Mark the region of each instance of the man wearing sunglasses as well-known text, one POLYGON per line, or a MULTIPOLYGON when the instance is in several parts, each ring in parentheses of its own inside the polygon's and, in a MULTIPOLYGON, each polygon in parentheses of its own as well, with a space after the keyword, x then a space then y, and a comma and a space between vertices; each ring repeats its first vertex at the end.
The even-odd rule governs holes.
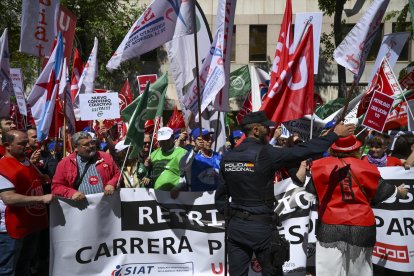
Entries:
POLYGON ((74 152, 60 161, 58 165, 52 181, 52 194, 78 201, 85 199, 85 195, 103 192, 106 196, 113 194, 120 176, 120 171, 111 156, 105 152, 97 151, 96 146, 96 142, 88 132, 82 132, 74 133, 72 137, 72 144, 74 147, 74 152))

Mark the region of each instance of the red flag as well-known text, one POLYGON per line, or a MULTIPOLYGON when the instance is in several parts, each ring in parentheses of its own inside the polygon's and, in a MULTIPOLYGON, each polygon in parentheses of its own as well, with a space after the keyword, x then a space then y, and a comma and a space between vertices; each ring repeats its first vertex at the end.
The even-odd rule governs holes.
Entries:
POLYGON ((245 100, 243 106, 240 110, 236 116, 237 123, 238 122, 241 126, 241 123, 244 117, 251 112, 252 112, 252 102, 251 91, 250 91, 245 100))
MULTIPOLYGON (((408 124, 408 113, 407 102, 403 101, 395 107, 395 109, 391 111, 387 118, 386 123, 383 132, 393 129, 395 129, 401 127, 406 127, 408 124)), ((407 101, 414 100, 414 94, 408 97, 407 96, 407 101)))
POLYGON ((71 83, 71 94, 72 102, 74 103, 79 88, 78 87, 78 83, 80 79, 84 67, 79 53, 77 49, 78 48, 75 48, 74 53, 74 58, 72 70, 71 83))
POLYGON ((173 113, 168 123, 167 122, 167 126, 174 130, 185 128, 185 123, 183 115, 178 110, 177 106, 175 106, 174 109, 173 113))
POLYGON ((303 39, 296 50, 291 61, 287 65, 281 73, 280 77, 265 97, 264 102, 260 109, 265 111, 269 119, 275 122, 280 123, 300 118, 307 114, 312 114, 314 105, 313 102, 314 87, 313 56, 313 26, 310 25, 303 39))
POLYGON ((414 69, 413 69, 403 77, 399 82, 402 88, 408 90, 410 90, 414 88, 414 69))
POLYGON ((118 94, 119 99, 120 111, 121 111, 128 105, 132 102, 133 98, 128 79, 127 78, 123 86, 118 94))
POLYGON ((276 82, 280 77, 282 71, 287 65, 291 57, 289 50, 291 46, 293 41, 292 34, 292 23, 291 25, 292 17, 292 5, 291 0, 286 0, 286 3, 284 15, 279 35, 278 42, 276 48, 275 55, 272 66, 271 71, 270 81, 269 88, 273 87, 276 82))
POLYGON ((370 86, 362 98, 358 107, 357 113, 357 117, 359 117, 366 112, 369 105, 371 101, 374 91, 378 91, 382 93, 387 95, 392 96, 396 93, 400 93, 402 92, 399 87, 390 67, 385 57, 381 63, 372 81, 370 86), (394 85, 397 84, 397 86, 394 85))

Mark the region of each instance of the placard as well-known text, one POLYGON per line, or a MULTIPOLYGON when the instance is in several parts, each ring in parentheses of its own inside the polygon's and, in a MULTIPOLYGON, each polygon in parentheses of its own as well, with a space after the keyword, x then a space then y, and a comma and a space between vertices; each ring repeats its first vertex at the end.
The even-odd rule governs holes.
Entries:
POLYGON ((25 100, 22 76, 21 69, 19 68, 10 68, 10 76, 12 81, 13 89, 14 93, 16 97, 16 101, 20 112, 22 115, 27 116, 26 100, 25 100))
POLYGON ((118 97, 118 93, 87 93, 85 94, 79 94, 80 108, 80 116, 82 121, 93 120, 115 119, 120 118, 119 101, 118 97))
POLYGON ((154 83, 157 79, 159 77, 155 74, 150 74, 148 75, 141 75, 137 76, 137 79, 139 88, 139 92, 141 95, 144 91, 146 87, 148 80, 150 83, 154 83))
POLYGON ((391 109, 393 104, 394 100, 393 98, 377 91, 375 91, 373 95, 370 103, 367 110, 366 115, 362 124, 363 125, 379 132, 382 132, 384 128, 386 120, 391 109))

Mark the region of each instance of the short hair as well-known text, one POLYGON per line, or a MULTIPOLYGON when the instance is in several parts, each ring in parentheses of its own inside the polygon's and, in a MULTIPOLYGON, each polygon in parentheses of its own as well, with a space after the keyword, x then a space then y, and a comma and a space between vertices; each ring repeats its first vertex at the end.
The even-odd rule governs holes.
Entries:
POLYGON ((19 130, 11 130, 7 132, 2 135, 2 143, 5 144, 5 143, 9 144, 13 143, 14 140, 16 135, 19 132, 24 133, 26 133, 19 130))
POLYGON ((11 120, 12 120, 11 117, 5 116, 0 116, 0 124, 2 121, 11 120))
POLYGON ((340 158, 353 157, 359 159, 361 159, 361 153, 360 149, 362 148, 359 148, 353 151, 349 152, 342 152, 336 151, 331 148, 329 148, 328 151, 329 156, 340 158))
POLYGON ((381 147, 388 147, 390 142, 390 136, 386 134, 382 134, 380 135, 374 136, 374 137, 368 140, 366 144, 367 144, 368 147, 376 146, 381 147))
POLYGON ((78 132, 73 135, 72 136, 71 141, 73 146, 77 146, 79 142, 81 139, 92 138, 92 137, 88 132, 84 131, 79 131, 81 132, 78 132))
POLYGON ((252 132, 253 128, 262 125, 259 123, 250 123, 252 124, 242 125, 242 129, 243 133, 247 136, 252 132))

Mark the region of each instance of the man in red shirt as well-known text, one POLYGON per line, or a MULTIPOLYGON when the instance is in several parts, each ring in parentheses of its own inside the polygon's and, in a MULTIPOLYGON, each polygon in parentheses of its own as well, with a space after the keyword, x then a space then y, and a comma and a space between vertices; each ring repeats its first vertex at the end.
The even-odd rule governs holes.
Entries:
POLYGON ((0 159, 0 264, 0 275, 29 275, 30 262, 34 255, 37 246, 36 241, 40 230, 47 228, 48 224, 47 211, 45 204, 49 204, 53 200, 53 195, 44 195, 42 190, 43 178, 36 169, 25 156, 25 152, 28 145, 28 138, 26 133, 16 130, 11 130, 3 134, 2 139, 6 152, 5 156, 0 159))

